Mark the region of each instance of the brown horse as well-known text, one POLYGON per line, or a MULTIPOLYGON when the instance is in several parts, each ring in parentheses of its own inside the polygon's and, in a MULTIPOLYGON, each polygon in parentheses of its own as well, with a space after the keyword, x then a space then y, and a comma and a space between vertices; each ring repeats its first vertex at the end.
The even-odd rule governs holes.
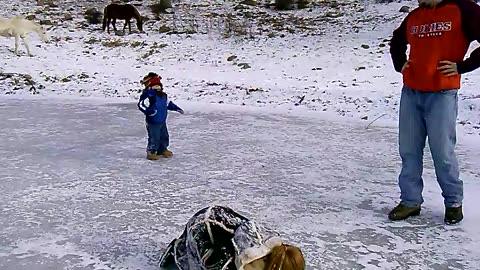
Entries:
POLYGON ((142 19, 140 14, 134 6, 130 4, 117 4, 113 3, 108 5, 104 9, 103 28, 103 32, 107 28, 108 33, 110 33, 109 29, 110 23, 112 23, 114 31, 117 31, 115 24, 116 24, 116 19, 121 19, 125 20, 125 24, 123 28, 124 32, 127 25, 127 23, 129 28, 129 32, 131 32, 131 28, 130 19, 135 18, 137 23, 137 27, 141 33, 143 32, 142 19))

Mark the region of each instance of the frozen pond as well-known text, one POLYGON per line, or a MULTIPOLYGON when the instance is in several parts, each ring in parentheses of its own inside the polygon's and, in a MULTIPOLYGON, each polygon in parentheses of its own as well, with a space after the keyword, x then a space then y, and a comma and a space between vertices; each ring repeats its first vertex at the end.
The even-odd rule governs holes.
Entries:
POLYGON ((290 242, 301 247, 305 253, 309 269, 480 269, 480 212, 477 197, 480 193, 479 158, 478 148, 460 142, 458 149, 465 186, 465 220, 460 226, 444 226, 443 221, 443 203, 428 155, 425 173, 425 202, 422 215, 404 222, 389 222, 386 215, 398 201, 397 175, 399 170, 396 129, 375 127, 366 130, 364 125, 257 111, 184 107, 186 114, 170 113, 169 128, 174 158, 151 161, 145 160, 146 133, 142 116, 134 104, 106 104, 65 101, 2 99, 0 103, 0 204, 0 270, 103 269, 156 269, 160 254, 170 240, 181 233, 183 225, 194 212, 209 204, 227 205, 279 232, 290 242))

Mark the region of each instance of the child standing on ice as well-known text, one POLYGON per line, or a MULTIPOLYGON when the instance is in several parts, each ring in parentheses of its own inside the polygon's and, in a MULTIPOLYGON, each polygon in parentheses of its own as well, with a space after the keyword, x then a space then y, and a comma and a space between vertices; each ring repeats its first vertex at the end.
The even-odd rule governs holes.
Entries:
POLYGON ((152 160, 158 160, 160 156, 169 157, 173 154, 168 148, 169 144, 169 136, 166 123, 168 112, 168 110, 176 111, 182 114, 185 112, 168 98, 167 94, 163 90, 163 85, 159 76, 153 73, 148 73, 141 82, 144 83, 145 87, 140 97, 137 105, 140 111, 144 113, 146 117, 146 126, 148 138, 147 151, 147 159, 152 160))

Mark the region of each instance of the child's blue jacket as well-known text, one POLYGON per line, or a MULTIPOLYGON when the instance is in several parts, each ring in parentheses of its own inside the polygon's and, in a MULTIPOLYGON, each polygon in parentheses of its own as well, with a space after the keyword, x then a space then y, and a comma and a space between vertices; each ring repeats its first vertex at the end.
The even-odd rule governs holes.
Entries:
POLYGON ((142 111, 146 116, 146 122, 150 124, 162 124, 166 123, 167 116, 168 110, 177 111, 181 111, 181 108, 176 105, 176 104, 169 100, 167 94, 162 92, 158 92, 154 89, 145 89, 140 97, 137 105, 140 111, 142 111))

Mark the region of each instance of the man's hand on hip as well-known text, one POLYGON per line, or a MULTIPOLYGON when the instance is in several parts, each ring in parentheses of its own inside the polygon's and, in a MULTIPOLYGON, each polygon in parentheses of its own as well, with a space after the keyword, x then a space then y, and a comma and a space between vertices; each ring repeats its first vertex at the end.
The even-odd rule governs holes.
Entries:
POLYGON ((437 67, 437 71, 438 70, 446 76, 448 77, 452 76, 459 75, 456 63, 447 60, 443 60, 438 63, 441 64, 437 67))
POLYGON ((404 70, 409 67, 410 61, 411 60, 407 60, 403 66, 401 70, 401 72, 402 74, 404 70))

